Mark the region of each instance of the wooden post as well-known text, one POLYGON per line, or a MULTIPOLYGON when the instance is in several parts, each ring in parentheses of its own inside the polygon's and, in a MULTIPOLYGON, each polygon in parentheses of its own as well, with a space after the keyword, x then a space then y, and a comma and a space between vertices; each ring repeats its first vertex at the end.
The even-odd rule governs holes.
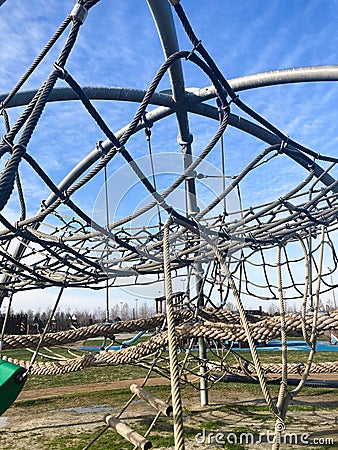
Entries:
POLYGON ((152 447, 152 443, 135 431, 116 418, 109 414, 104 416, 105 423, 108 425, 128 441, 135 446, 136 446, 142 450, 147 450, 152 447))
POLYGON ((143 388, 133 383, 130 387, 131 392, 135 394, 140 398, 144 399, 146 401, 153 407, 164 414, 165 416, 169 417, 172 413, 173 409, 172 406, 158 398, 154 396, 143 388))

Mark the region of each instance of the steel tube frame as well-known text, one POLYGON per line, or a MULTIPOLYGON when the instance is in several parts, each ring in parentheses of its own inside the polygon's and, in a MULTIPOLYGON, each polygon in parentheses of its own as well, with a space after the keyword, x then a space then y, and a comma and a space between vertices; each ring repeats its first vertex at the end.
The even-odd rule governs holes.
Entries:
MULTIPOLYGON (((319 66, 307 66, 283 69, 258 73, 234 78, 228 81, 233 90, 237 92, 249 90, 263 87, 312 82, 323 82, 338 81, 338 65, 323 65, 319 66)), ((137 102, 141 102, 145 91, 131 88, 109 87, 94 87, 88 86, 83 88, 88 97, 94 100, 115 100, 137 102)), ((206 87, 186 90, 186 97, 189 104, 193 102, 202 102, 216 97, 215 88, 211 85, 206 87)), ((77 95, 71 88, 65 87, 54 88, 48 100, 50 102, 69 100, 79 100, 77 95)), ((19 92, 11 99, 6 108, 26 105, 33 97, 37 90, 28 90, 19 92)), ((151 101, 152 104, 161 105, 161 99, 169 107, 168 100, 170 98, 172 107, 174 102, 169 93, 155 93, 151 101)), ((4 100, 9 93, 0 94, 0 102, 4 100)))
MULTIPOLYGON (((257 87, 278 85, 288 83, 328 81, 338 81, 338 66, 317 66, 315 67, 305 67, 293 69, 287 69, 246 76, 231 80, 230 83, 236 91, 252 89, 257 87)), ((85 87, 86 93, 91 100, 110 100, 139 102, 144 95, 145 91, 133 89, 104 87, 85 87)), ((187 111, 216 120, 218 120, 218 112, 216 108, 202 102, 215 96, 208 87, 201 89, 189 90, 187 97, 188 101, 183 105, 187 111)), ((262 127, 235 115, 230 113, 229 125, 237 128, 271 145, 281 143, 280 139, 272 133, 262 127)), ((146 119, 152 122, 160 120, 172 114, 176 111, 177 106, 170 95, 162 93, 154 93, 150 103, 160 106, 146 115, 146 119)), ((74 167, 63 179, 58 186, 61 191, 67 189, 93 164, 101 157, 101 153, 95 148, 74 167)), ((335 181, 330 175, 325 173, 321 166, 297 150, 294 149, 286 154, 308 171, 311 165, 316 177, 320 177, 324 185, 329 186, 335 181)), ((49 100, 51 102, 73 100, 78 100, 77 95, 69 88, 55 88, 49 100)), ((35 94, 36 90, 18 92, 6 108, 22 106, 28 103, 35 94)), ((107 138, 102 144, 105 151, 113 146, 107 138)), ((52 193, 46 201, 45 205, 49 205, 57 198, 52 193)), ((20 244, 13 254, 14 258, 20 258, 21 247, 20 244)), ((121 136, 127 125, 116 133, 117 137, 121 136)), ((8 95, 3 93, 0 97, 0 102, 8 95)), ((136 129, 135 133, 145 126, 140 124, 136 129)), ((338 188, 334 186, 333 191, 338 193, 338 188)))

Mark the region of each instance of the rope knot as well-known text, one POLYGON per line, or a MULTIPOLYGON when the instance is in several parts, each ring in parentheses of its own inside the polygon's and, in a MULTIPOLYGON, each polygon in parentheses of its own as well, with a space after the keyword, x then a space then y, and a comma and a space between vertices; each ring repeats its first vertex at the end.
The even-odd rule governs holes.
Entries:
POLYGON ((69 74, 67 70, 63 67, 59 65, 55 62, 53 65, 54 68, 57 73, 58 77, 61 79, 66 80, 69 74))

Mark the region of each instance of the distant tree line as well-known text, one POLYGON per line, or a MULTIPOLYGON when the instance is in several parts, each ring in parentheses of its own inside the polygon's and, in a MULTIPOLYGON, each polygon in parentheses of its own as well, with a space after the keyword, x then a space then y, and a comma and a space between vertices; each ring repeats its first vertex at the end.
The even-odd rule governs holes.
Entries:
MULTIPOLYGON (((58 331, 87 326, 97 323, 101 323, 107 320, 105 307, 99 307, 92 312, 81 310, 74 310, 68 309, 65 311, 58 310, 51 319, 50 331, 58 331)), ((146 318, 155 315, 155 308, 144 302, 138 306, 132 307, 126 302, 120 302, 120 304, 113 305, 109 310, 109 316, 108 318, 110 322, 135 319, 140 318, 146 318)), ((18 314, 24 314, 27 318, 28 328, 33 332, 41 332, 45 327, 52 312, 51 308, 42 312, 41 310, 35 311, 31 309, 24 312, 22 311, 18 314)))

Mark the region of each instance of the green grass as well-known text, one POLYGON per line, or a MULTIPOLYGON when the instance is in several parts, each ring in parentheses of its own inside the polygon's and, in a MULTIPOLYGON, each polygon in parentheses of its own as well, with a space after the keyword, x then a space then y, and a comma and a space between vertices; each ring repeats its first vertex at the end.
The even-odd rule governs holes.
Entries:
POLYGON ((49 408, 56 409, 62 409, 70 407, 86 407, 94 405, 105 404, 113 408, 124 403, 131 397, 131 393, 129 389, 121 389, 117 390, 93 391, 69 394, 38 399, 20 400, 20 397, 13 405, 14 408, 29 408, 34 409, 34 411, 48 410, 49 408))
MULTIPOLYGON (((95 436, 103 427, 95 427, 92 433, 87 432, 85 433, 68 433, 52 438, 41 437, 39 441, 43 444, 44 448, 49 448, 55 450, 62 450, 66 448, 70 448, 74 450, 82 450, 95 436)), ((119 450, 128 450, 133 448, 132 444, 128 444, 118 435, 109 430, 97 441, 92 445, 91 450, 105 450, 109 448, 119 450)))
POLYGON ((265 405, 255 406, 251 405, 247 405, 235 404, 232 403, 224 405, 216 409, 219 411, 230 413, 240 414, 251 418, 258 421, 264 422, 274 420, 269 411, 269 408, 265 405))
MULTIPOLYGON (((106 383, 111 381, 128 380, 145 377, 147 370, 136 366, 125 365, 103 366, 90 367, 84 370, 67 374, 39 376, 30 376, 23 390, 34 390, 65 386, 88 385, 101 382, 106 383)), ((114 407, 126 401, 130 396, 129 388, 111 391, 107 390, 95 392, 91 391, 81 394, 73 394, 62 396, 54 396, 48 399, 41 399, 22 401, 15 402, 14 407, 45 409, 53 405, 53 408, 64 408, 68 406, 86 406, 104 404, 114 407)), ((220 393, 220 399, 224 399, 230 390, 232 394, 237 393, 239 402, 243 396, 255 396, 263 398, 259 384, 229 383, 217 383, 212 389, 220 393)), ((313 405, 306 405, 290 404, 290 411, 317 410, 316 402, 324 395, 329 394, 338 396, 338 388, 319 388, 305 387, 301 394, 313 399, 313 405)), ((223 406, 219 409, 229 412, 231 409, 248 415, 253 414, 254 418, 262 422, 272 419, 267 406, 241 406, 236 403, 223 406)), ((280 362, 280 354, 274 351, 265 351, 260 353, 262 363, 275 362, 280 362)), ((338 359, 338 354, 334 352, 316 353, 316 361, 330 361, 338 359)), ((289 352, 289 362, 295 362, 306 361, 308 352, 289 352)), ((4 351, 8 355, 18 358, 30 359, 31 354, 25 350, 4 351)), ((166 398, 170 392, 170 386, 159 386, 148 389, 159 394, 160 398, 166 398)), ((198 391, 186 386, 182 388, 182 399, 188 399, 192 397, 198 397, 198 391)), ((277 396, 279 385, 270 385, 269 388, 273 397, 277 396)), ((66 354, 66 349, 54 348, 57 353, 66 354)), ((236 359, 231 354, 229 363, 235 363, 236 359)), ((245 351, 240 354, 250 358, 249 352, 245 351)), ((207 357, 214 358, 210 351, 207 357)), ((183 353, 179 355, 180 359, 184 357, 183 353)), ((154 372, 151 376, 159 376, 154 372)), ((325 374, 321 377, 325 380, 325 374)), ((206 425, 212 427, 212 423, 206 425)))
MULTIPOLYGON (((39 442, 43 444, 45 448, 56 450, 62 450, 66 448, 70 448, 74 450, 82 450, 102 429, 102 427, 95 427, 92 433, 88 432, 76 433, 77 434, 68 433, 52 438, 40 437, 39 442)), ((107 430, 91 447, 92 450, 105 450, 109 449, 120 450, 131 450, 135 447, 112 430, 107 430)), ((166 435, 155 433, 148 438, 152 443, 154 448, 167 448, 174 445, 174 439, 172 433, 166 435)), ((140 427, 135 430, 142 434, 145 430, 140 427)))
MULTIPOLYGON (((90 392, 79 394, 70 394, 60 397, 54 397, 50 399, 19 401, 15 403, 14 407, 18 409, 18 415, 23 407, 26 411, 30 409, 35 413, 44 411, 57 410, 77 406, 84 407, 97 404, 103 404, 108 405, 116 411, 130 398, 131 394, 128 388, 119 390, 96 392, 90 392)), ((49 448, 55 450, 60 450, 66 448, 82 450, 104 427, 93 424, 93 432, 82 432, 78 430, 71 432, 69 431, 54 437, 48 437, 44 434, 38 433, 40 442, 44 448, 49 448)), ((156 424, 155 428, 151 433, 149 439, 152 443, 154 448, 167 448, 174 445, 172 418, 168 418, 160 417, 156 424)), ((98 441, 92 446, 93 450, 105 450, 109 448, 116 450, 129 450, 133 449, 133 445, 127 442, 112 430, 108 429, 98 441)), ((144 435, 153 419, 153 415, 137 421, 131 428, 144 435)), ((148 388, 153 394, 164 399, 170 394, 170 386, 156 386, 148 388)), ((200 430, 192 427, 185 427, 185 434, 186 439, 194 437, 200 430)), ((12 448, 3 446, 3 450, 12 450, 12 448)))
POLYGON ((224 421, 218 420, 214 420, 210 421, 204 421, 200 423, 201 428, 203 428, 207 430, 215 430, 222 428, 220 427, 224 427, 224 421))
MULTIPOLYGON (((111 408, 115 408, 129 400, 132 395, 129 388, 123 388, 114 390, 92 391, 90 390, 85 392, 60 395, 56 395, 52 397, 38 399, 20 400, 20 398, 14 403, 12 407, 17 408, 31 408, 35 411, 42 410, 46 410, 51 407, 53 409, 61 409, 71 407, 86 407, 94 405, 100 405, 104 404, 111 408)), ((165 399, 170 395, 170 386, 151 386, 147 388, 147 390, 160 398, 165 399)))
MULTIPOLYGON (((67 374, 47 375, 31 375, 28 380, 24 388, 25 390, 38 389, 48 387, 54 387, 96 383, 105 382, 124 380, 136 378, 143 378, 147 374, 147 370, 136 366, 124 365, 119 365, 117 366, 100 366, 90 367, 78 372, 72 372, 67 374)), ((156 377, 156 374, 151 375, 156 377)))
POLYGON ((239 444, 226 443, 224 447, 225 449, 230 450, 245 450, 245 447, 239 444))
MULTIPOLYGON (((81 450, 93 440, 105 426, 98 426, 94 424, 92 432, 67 432, 54 437, 49 437, 36 433, 40 443, 45 449, 62 450, 66 448, 70 448, 74 450, 81 450)), ((160 418, 157 423, 155 429, 152 431, 147 439, 151 441, 153 448, 161 448, 165 449, 174 445, 174 439, 172 429, 172 420, 160 418)), ((109 449, 120 450, 132 450, 134 446, 121 437, 113 430, 107 429, 103 435, 95 442, 91 448, 93 450, 105 450, 109 449)), ((152 420, 143 420, 130 427, 143 436, 152 420)), ((200 430, 192 427, 185 427, 185 439, 193 439, 200 430)), ((2 450, 14 450, 10 447, 3 446, 2 450)), ((20 439, 20 435, 18 435, 17 439, 20 439)), ((0 438, 2 433, 0 431, 0 438)))
MULTIPOLYGON (((114 390, 94 391, 51 397, 53 398, 20 401, 16 401, 13 407, 17 409, 19 416, 21 408, 33 412, 46 412, 77 406, 86 407, 96 405, 106 405, 116 411, 132 396, 128 388, 114 390)), ((100 379, 113 379, 118 376, 126 377, 121 379, 140 378, 140 368, 128 366, 119 366, 117 367, 93 367, 80 372, 57 376, 31 377, 28 383, 32 383, 30 389, 35 388, 32 386, 46 387, 49 379, 54 385, 76 384, 76 382, 83 384, 96 382, 100 379), (115 370, 123 368, 122 372, 118 374, 115 370)), ((82 450, 98 432, 102 427, 94 423, 92 432, 71 431, 64 432, 56 437, 39 436, 39 440, 45 448, 59 450, 68 448, 82 450)), ((272 425, 274 420, 266 405, 242 405, 238 403, 233 403, 218 407, 217 411, 231 412, 244 415, 262 424, 269 421, 272 425)), ((149 436, 154 448, 166 448, 173 446, 172 423, 171 419, 163 418, 158 422, 154 432, 149 436)), ((238 393, 239 399, 248 394, 262 398, 259 385, 236 383, 218 383, 214 388, 219 394, 220 402, 227 397, 229 391, 238 393)), ((132 450, 133 446, 120 437, 113 430, 109 430, 93 445, 92 450, 105 450, 109 448, 116 450, 132 450)), ((203 426, 206 430, 216 430, 223 429, 225 425, 222 420, 210 420, 198 423, 198 428, 185 426, 185 439, 193 439, 203 426)), ((306 388, 304 391, 305 395, 313 396, 315 401, 325 394, 338 395, 338 389, 316 388, 306 388)), ((150 386, 146 388, 159 398, 166 399, 170 393, 170 386, 150 386)), ((198 398, 198 392, 189 386, 182 386, 182 393, 183 401, 193 397, 198 398)), ((315 411, 319 407, 315 405, 297 405, 290 405, 290 411, 315 411)), ((135 429, 142 434, 146 431, 151 419, 146 417, 135 424, 135 429)), ((239 444, 231 444, 227 442, 223 447, 228 450, 242 450, 246 448, 239 444)), ((240 426, 230 431, 237 434, 252 431, 245 427, 240 426)), ((277 394, 278 386, 271 386, 273 396, 277 394)), ((12 448, 4 446, 3 450, 12 450, 12 448)), ((317 447, 323 450, 330 447, 317 447)), ((197 411, 190 415, 198 415, 197 411)))
MULTIPOLYGON (((224 382, 226 383, 219 382, 212 387, 213 390, 231 390, 232 393, 238 394, 239 401, 243 396, 248 395, 253 396, 262 397, 262 392, 259 384, 257 383, 253 384, 249 383, 229 382, 224 382)), ((269 385, 269 389, 273 397, 278 394, 279 386, 277 385, 269 385)))

